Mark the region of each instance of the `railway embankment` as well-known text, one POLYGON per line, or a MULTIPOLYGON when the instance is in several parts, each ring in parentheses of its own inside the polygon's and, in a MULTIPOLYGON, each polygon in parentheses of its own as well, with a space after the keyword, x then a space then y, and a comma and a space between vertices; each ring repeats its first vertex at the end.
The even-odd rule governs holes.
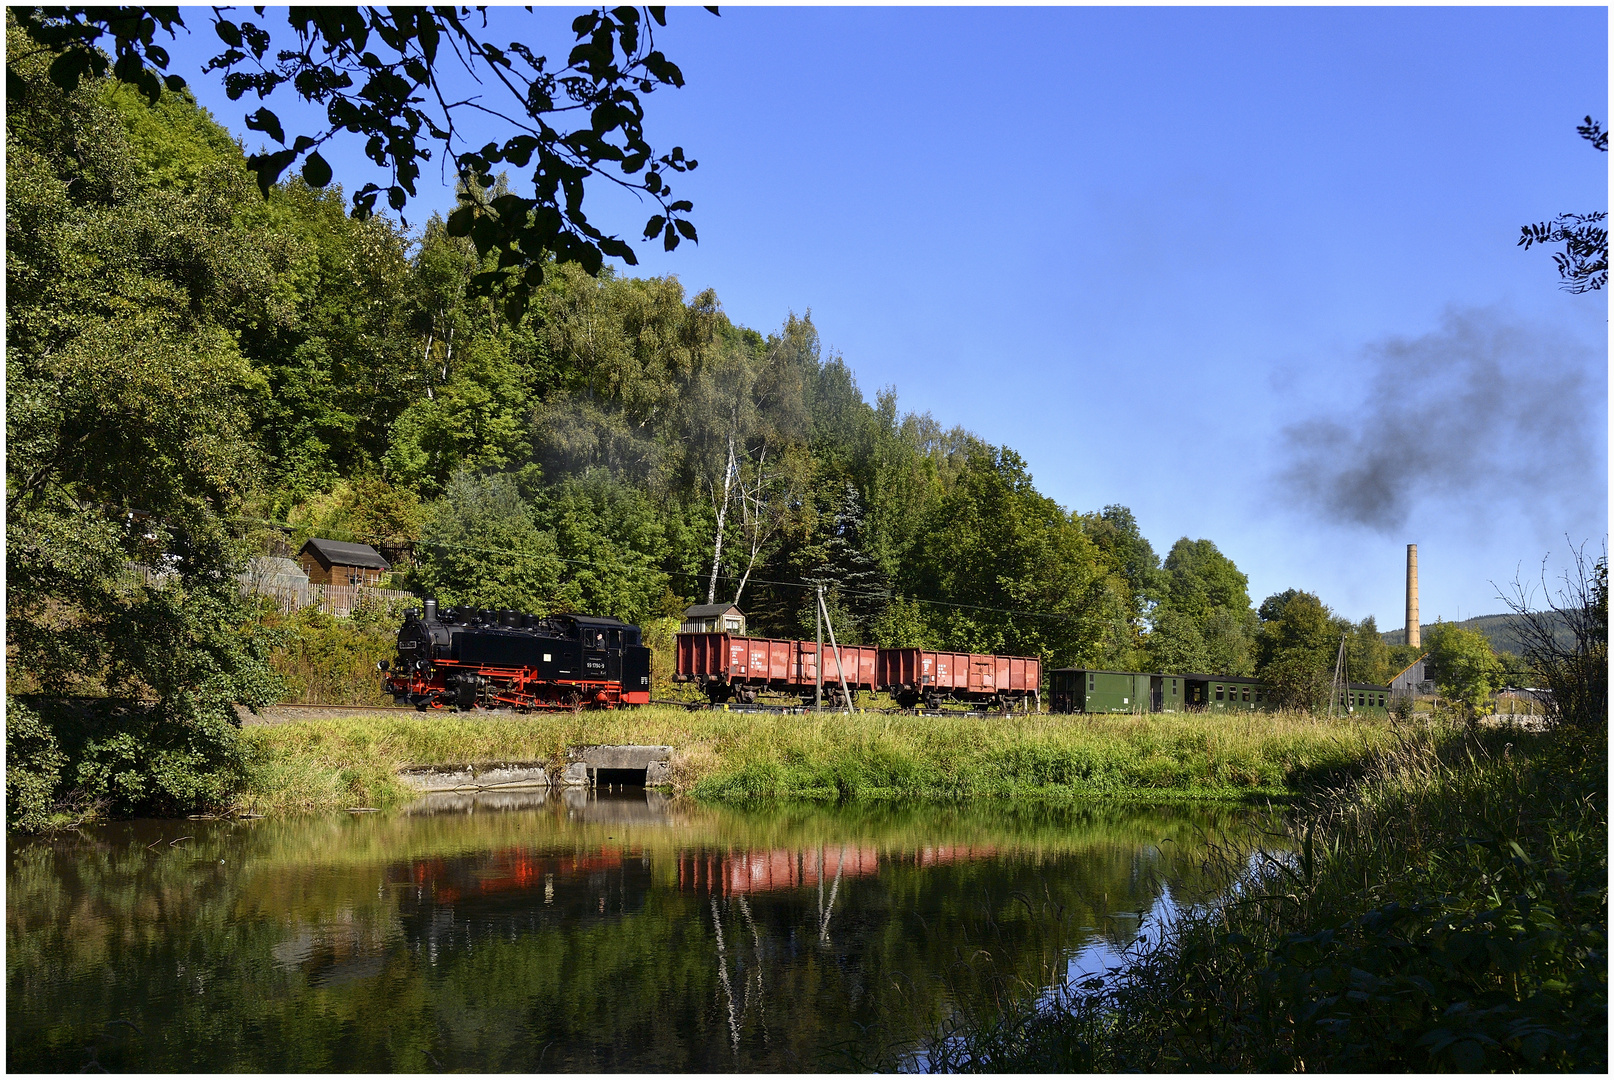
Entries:
POLYGON ((561 784, 585 747, 666 746, 666 766, 653 777, 678 794, 733 806, 796 802, 955 802, 983 800, 1053 803, 1092 800, 1283 800, 1350 776, 1395 738, 1384 718, 1322 718, 1307 714, 1103 716, 920 716, 869 712, 778 715, 651 707, 608 712, 515 715, 418 713, 412 710, 281 709, 243 727, 249 770, 236 801, 241 811, 271 814, 396 805, 418 795, 420 774, 462 771, 475 775, 512 764, 561 784))

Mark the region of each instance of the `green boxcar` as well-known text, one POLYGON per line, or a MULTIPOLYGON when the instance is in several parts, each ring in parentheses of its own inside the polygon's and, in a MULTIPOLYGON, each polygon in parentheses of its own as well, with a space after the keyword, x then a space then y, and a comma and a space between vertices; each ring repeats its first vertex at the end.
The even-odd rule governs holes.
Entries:
POLYGON ((1050 671, 1050 710, 1056 713, 1119 713, 1176 712, 1182 710, 1184 682, 1182 677, 1147 673, 1101 671, 1071 668, 1050 671))

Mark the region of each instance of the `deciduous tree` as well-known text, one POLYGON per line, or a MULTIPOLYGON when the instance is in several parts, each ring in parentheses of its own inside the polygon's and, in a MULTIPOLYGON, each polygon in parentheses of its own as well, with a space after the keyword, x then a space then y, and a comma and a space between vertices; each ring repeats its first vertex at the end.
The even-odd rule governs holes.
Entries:
POLYGON ((1429 668, 1433 671, 1438 691, 1470 718, 1489 712, 1492 695, 1500 687, 1503 669, 1486 636, 1480 632, 1445 623, 1438 622, 1425 630, 1429 668))
POLYGON ((1261 622, 1256 634, 1257 657, 1256 676, 1269 686, 1275 700, 1284 707, 1313 710, 1327 702, 1333 668, 1340 640, 1337 625, 1330 611, 1315 594, 1296 590, 1288 590, 1267 599, 1261 606, 1261 622))
MULTIPOLYGON (((684 85, 681 70, 656 47, 655 31, 665 24, 665 8, 603 7, 572 19, 573 47, 560 65, 521 41, 495 45, 482 8, 480 26, 468 8, 291 7, 281 28, 258 9, 247 19, 224 7, 203 16, 224 45, 205 70, 220 72, 229 97, 267 99, 283 88, 325 111, 324 122, 308 132, 288 132, 266 104, 246 117, 246 124, 282 147, 251 155, 247 163, 265 194, 299 160, 304 181, 324 188, 334 175, 321 150, 332 139, 362 139, 368 159, 391 174, 389 184, 365 183, 351 196, 355 216, 369 216, 381 195, 398 212, 415 196, 422 166, 438 154, 470 192, 490 187, 500 164, 531 170, 532 195, 509 193, 486 203, 468 196, 447 221, 450 233, 467 237, 496 264, 477 276, 480 288, 507 287, 511 314, 518 314, 544 275, 546 252, 596 273, 607 255, 636 263, 631 245, 596 228, 584 211, 585 185, 608 183, 649 199, 658 209, 645 224, 645 239, 660 237, 667 251, 696 236, 688 200, 674 198, 670 179, 697 166, 679 147, 658 155, 646 135, 643 98, 659 89, 684 85), (478 148, 467 145, 464 128, 483 126, 490 117, 503 125, 501 137, 478 148), (461 79, 480 85, 482 92, 466 95, 461 79)), ((54 84, 70 93, 88 76, 114 78, 138 88, 152 103, 186 86, 159 40, 189 29, 179 7, 12 8, 25 37, 9 57, 42 60, 54 84)), ((8 86, 22 78, 17 63, 7 60, 8 86)))

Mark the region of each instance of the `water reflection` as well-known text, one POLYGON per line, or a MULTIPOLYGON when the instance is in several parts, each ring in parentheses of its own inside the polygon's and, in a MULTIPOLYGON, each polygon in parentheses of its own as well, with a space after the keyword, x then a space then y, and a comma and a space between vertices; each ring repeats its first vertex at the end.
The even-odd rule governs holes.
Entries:
POLYGON ((754 815, 699 807, 641 791, 606 797, 539 791, 436 795, 398 814, 239 823, 137 822, 9 847, 7 920, 8 1062, 9 1069, 256 1070, 815 1070, 898 1065, 921 1034, 1014 985, 1045 985, 1123 948, 1151 907, 1211 899, 1225 884, 1199 866, 1206 838, 1255 834, 1249 815, 1225 810, 1105 808, 1076 813, 944 810, 788 810, 754 815))

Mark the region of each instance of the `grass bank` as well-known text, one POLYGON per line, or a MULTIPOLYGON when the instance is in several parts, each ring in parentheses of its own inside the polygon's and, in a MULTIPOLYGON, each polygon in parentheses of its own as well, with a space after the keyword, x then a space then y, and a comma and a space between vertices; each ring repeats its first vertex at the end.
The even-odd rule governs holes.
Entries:
POLYGON ((394 804, 410 794, 395 777, 406 766, 562 760, 568 747, 592 744, 642 743, 672 745, 674 790, 710 802, 742 806, 781 802, 959 801, 984 797, 1053 802, 1100 797, 1139 800, 1288 798, 1322 784, 1339 782, 1393 740, 1389 722, 1376 719, 1324 719, 1302 714, 1117 717, 1018 716, 1009 718, 920 717, 866 713, 781 716, 649 708, 618 712, 500 717, 413 714, 317 719, 243 730, 250 770, 239 800, 240 809, 263 814, 394 804))
POLYGON ((1227 868, 1244 867, 1232 900, 1184 915, 1112 982, 1061 983, 1051 971, 1052 1002, 1041 988, 1007 987, 1009 1006, 989 1016, 961 1017, 932 1041, 924 1062, 938 1071, 1605 1071, 1607 1063, 1607 734, 1461 729, 1430 724, 1382 749, 1357 782, 1312 796, 1290 813, 1294 859, 1253 858, 1250 851, 1224 850, 1219 857, 1227 868))

